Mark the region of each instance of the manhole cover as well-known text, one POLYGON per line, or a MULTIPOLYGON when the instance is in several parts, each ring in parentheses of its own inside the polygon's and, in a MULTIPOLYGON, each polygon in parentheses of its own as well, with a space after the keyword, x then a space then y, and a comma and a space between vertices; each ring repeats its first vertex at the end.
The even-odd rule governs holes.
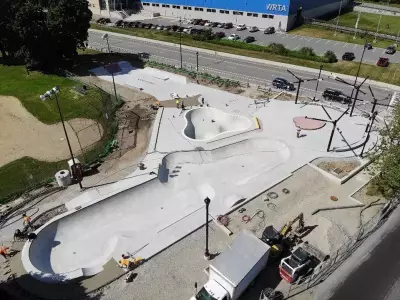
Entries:
POLYGON ((333 201, 338 201, 338 198, 336 196, 332 196, 329 198, 333 201))

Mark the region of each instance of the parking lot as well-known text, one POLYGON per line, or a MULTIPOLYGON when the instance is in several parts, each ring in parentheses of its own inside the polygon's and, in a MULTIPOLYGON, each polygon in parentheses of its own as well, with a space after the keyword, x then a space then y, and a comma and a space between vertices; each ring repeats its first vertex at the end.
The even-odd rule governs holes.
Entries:
MULTIPOLYGON (((186 28, 203 29, 210 28, 214 32, 223 32, 227 37, 232 34, 237 34, 241 40, 249 36, 251 36, 255 38, 254 44, 263 45, 268 45, 271 43, 279 43, 284 45, 291 50, 298 50, 304 47, 309 47, 313 48, 316 54, 321 55, 325 53, 328 49, 334 51, 339 60, 345 52, 352 52, 356 55, 354 61, 359 61, 362 55, 363 47, 362 45, 348 43, 331 40, 301 36, 284 32, 277 31, 273 34, 264 34, 265 27, 256 32, 249 32, 249 28, 253 25, 249 24, 245 24, 247 29, 238 31, 235 24, 233 24, 233 28, 228 29, 213 27, 208 27, 190 24, 186 21, 182 21, 182 27, 186 28)), ((363 61, 375 65, 379 58, 380 57, 387 57, 391 63, 400 62, 400 54, 397 52, 393 54, 386 54, 385 49, 372 47, 374 48, 366 51, 364 55, 363 61)), ((141 20, 142 23, 166 26, 180 25, 180 19, 160 17, 145 20, 141 20)))

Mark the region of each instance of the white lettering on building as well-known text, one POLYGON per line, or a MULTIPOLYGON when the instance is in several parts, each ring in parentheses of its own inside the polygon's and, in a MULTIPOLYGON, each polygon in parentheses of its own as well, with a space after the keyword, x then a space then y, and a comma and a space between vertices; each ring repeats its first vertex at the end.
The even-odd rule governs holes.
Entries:
POLYGON ((280 11, 285 12, 287 11, 286 6, 287 5, 273 4, 268 4, 267 6, 267 10, 272 11, 280 11))

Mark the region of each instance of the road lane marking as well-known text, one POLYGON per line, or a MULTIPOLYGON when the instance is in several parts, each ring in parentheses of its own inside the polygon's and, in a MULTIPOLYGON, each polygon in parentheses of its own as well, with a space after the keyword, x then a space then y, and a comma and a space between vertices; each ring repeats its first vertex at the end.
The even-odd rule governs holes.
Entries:
POLYGON ((324 43, 326 44, 330 43, 330 40, 329 40, 324 43))
POLYGON ((320 39, 319 39, 315 42, 318 43, 322 40, 320 39))
POLYGON ((337 45, 339 42, 336 42, 333 46, 337 45))

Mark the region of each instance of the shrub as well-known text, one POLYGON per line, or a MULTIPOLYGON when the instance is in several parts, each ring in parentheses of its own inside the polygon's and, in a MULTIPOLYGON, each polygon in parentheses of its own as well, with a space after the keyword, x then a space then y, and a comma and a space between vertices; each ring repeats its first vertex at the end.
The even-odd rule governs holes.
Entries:
POLYGON ((302 47, 302 48, 298 50, 298 52, 305 56, 310 57, 316 56, 316 55, 313 48, 309 47, 302 47))
POLYGON ((324 57, 325 58, 327 62, 332 63, 334 63, 338 61, 338 60, 335 53, 333 51, 329 50, 325 52, 324 57))
POLYGON ((269 52, 276 54, 282 55, 286 55, 288 54, 288 50, 283 44, 275 43, 270 43, 268 47, 269 52))

